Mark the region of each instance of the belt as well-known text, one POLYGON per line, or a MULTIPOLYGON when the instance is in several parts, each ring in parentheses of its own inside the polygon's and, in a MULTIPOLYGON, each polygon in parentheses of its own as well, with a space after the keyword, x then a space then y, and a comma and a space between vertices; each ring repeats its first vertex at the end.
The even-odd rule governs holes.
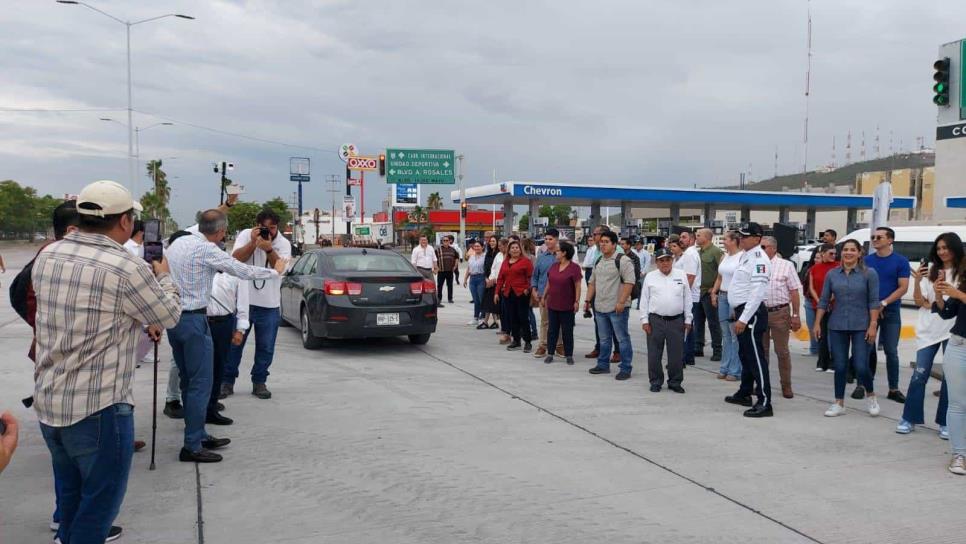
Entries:
POLYGON ((667 321, 673 321, 684 317, 684 314, 680 314, 673 316, 664 316, 652 313, 648 317, 653 317, 661 319, 667 321))
POLYGON ((718 292, 719 297, 721 295, 727 295, 728 293, 728 291, 720 290, 718 292))
POLYGON ((217 316, 207 316, 208 321, 218 323, 227 321, 233 317, 232 315, 219 315, 217 316))
POLYGON ((772 313, 781 310, 788 307, 790 303, 783 303, 785 304, 776 305, 778 306, 767 307, 767 312, 772 313))
POLYGON ((432 268, 430 267, 421 267, 417 266, 417 269, 422 270, 432 270, 432 268))
POLYGON ((185 310, 181 311, 182 315, 189 314, 205 314, 207 310, 207 308, 197 308, 199 309, 189 310, 185 310))

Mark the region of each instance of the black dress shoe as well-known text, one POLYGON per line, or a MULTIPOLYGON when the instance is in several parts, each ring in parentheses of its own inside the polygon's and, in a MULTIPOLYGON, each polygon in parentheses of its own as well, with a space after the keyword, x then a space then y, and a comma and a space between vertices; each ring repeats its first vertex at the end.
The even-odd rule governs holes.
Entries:
POLYGON ((703 350, 704 349, 696 349, 694 353, 695 357, 703 357, 705 356, 703 350))
POLYGON ((750 407, 754 405, 750 396, 745 397, 734 395, 730 396, 726 396, 724 400, 727 403, 743 406, 750 407))
POLYGON ((197 452, 192 452, 184 448, 182 448, 179 455, 179 460, 183 462, 214 463, 222 461, 223 457, 217 453, 211 452, 205 449, 200 450, 197 452))
POLYGON ((865 396, 865 388, 860 385, 856 387, 850 397, 857 400, 862 400, 865 396))
POLYGON ((901 404, 904 404, 906 400, 904 394, 897 390, 893 390, 895 391, 891 391, 887 394, 887 398, 901 404))
POLYGON ((627 371, 620 371, 615 377, 615 379, 619 381, 623 381, 628 379, 631 377, 631 373, 627 371))
POLYGON ((202 441, 202 445, 205 449, 212 450, 221 448, 226 446, 230 444, 231 440, 227 438, 220 438, 210 437, 202 441))
POLYGON ((720 352, 714 352, 711 357, 709 361, 716 362, 720 362, 722 359, 722 353, 720 352))
POLYGON ((743 413, 744 417, 754 418, 773 417, 773 410, 771 406, 756 405, 743 413))
POLYGON ((610 369, 603 369, 596 367, 592 367, 594 368, 589 369, 589 373, 594 375, 601 374, 606 374, 610 373, 610 369))
POLYGON ((654 393, 660 392, 662 388, 662 384, 651 384, 649 390, 654 393))
POLYGON ((216 410, 220 412, 225 410, 226 408, 224 404, 220 402, 217 402, 216 405, 216 410))
POLYGON ((233 419, 223 416, 216 412, 209 412, 206 417, 206 424, 223 425, 230 425, 233 423, 233 419))
POLYGON ((184 419, 184 411, 181 402, 177 400, 165 402, 165 406, 163 410, 163 414, 173 419, 184 419))
POLYGON ((670 385, 669 384, 668 389, 676 393, 682 394, 686 393, 683 387, 679 385, 670 385))
POLYGON ((505 347, 509 351, 513 351, 517 350, 521 348, 521 343, 519 342, 513 342, 505 347))

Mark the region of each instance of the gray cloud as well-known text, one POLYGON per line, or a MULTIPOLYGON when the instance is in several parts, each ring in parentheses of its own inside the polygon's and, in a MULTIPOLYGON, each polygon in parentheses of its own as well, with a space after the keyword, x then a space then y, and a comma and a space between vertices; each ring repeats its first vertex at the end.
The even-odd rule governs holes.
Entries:
MULTIPOLYGON (((323 176, 343 172, 334 150, 347 140, 372 153, 389 146, 454 148, 464 153, 469 184, 489 183, 493 169, 502 178, 689 186, 731 182, 751 163, 757 178, 772 174, 776 146, 782 173, 800 169, 805 51, 805 2, 635 1, 570 2, 322 1, 172 1, 149 3, 88 0, 107 11, 135 19, 178 10, 197 16, 197 21, 166 20, 135 27, 132 34, 136 109, 241 134, 317 148, 306 150, 250 141, 179 125, 142 133, 142 159, 177 155, 168 168, 175 191, 174 211, 182 222, 213 202, 218 190, 208 163, 225 158, 237 162, 236 177, 256 199, 290 195, 295 187, 287 181, 287 157, 300 154, 313 158, 313 181, 306 189, 307 208, 328 204, 323 176)), ((855 158, 863 129, 870 155, 876 124, 886 152, 889 130, 909 148, 918 135, 932 141, 935 111, 930 101, 930 67, 939 43, 959 38, 966 4, 850 1, 814 1, 814 42, 810 168, 828 162, 834 134, 842 161, 845 133, 852 128, 855 158)), ((0 13, 0 107, 125 108, 124 27, 88 10, 37 0, 18 0, 0 13)), ((74 192, 87 181, 108 177, 126 181, 126 133, 120 125, 98 121, 103 115, 126 121, 124 112, 0 113, 0 178, 14 178, 54 194, 74 192)), ((369 211, 378 207, 387 189, 370 176, 366 199, 369 211)), ((134 123, 144 127, 161 119, 138 113, 134 123)))

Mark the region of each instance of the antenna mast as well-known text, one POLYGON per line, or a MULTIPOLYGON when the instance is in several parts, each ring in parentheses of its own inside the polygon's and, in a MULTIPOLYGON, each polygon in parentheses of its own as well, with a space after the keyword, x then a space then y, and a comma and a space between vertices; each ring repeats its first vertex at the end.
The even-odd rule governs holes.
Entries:
POLYGON ((808 0, 807 5, 807 65, 805 85, 805 109, 803 133, 803 185, 807 183, 808 137, 809 129, 809 109, 810 81, 812 54, 812 24, 810 6, 810 0, 808 0))

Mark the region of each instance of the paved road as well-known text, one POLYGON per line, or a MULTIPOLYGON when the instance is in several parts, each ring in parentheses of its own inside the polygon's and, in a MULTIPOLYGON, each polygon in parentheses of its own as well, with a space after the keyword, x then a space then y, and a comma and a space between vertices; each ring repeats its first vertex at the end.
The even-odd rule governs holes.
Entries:
MULTIPOLYGON (((460 290, 457 304, 442 309, 440 331, 424 348, 393 340, 341 344, 316 352, 303 351, 293 328, 281 331, 270 384, 275 398, 262 402, 241 390, 226 402, 235 426, 209 429, 234 439, 223 464, 198 466, 177 462, 181 423, 160 416, 158 430, 158 470, 148 472, 148 454, 136 453, 127 498, 117 522, 125 527, 124 543, 259 543, 654 542, 863 543, 962 542, 966 529, 963 513, 966 481, 945 471, 949 445, 925 427, 906 437, 893 432, 900 405, 883 400, 883 416, 874 420, 858 409, 832 421, 821 416, 832 396, 831 375, 815 373, 800 343, 793 348, 797 398, 775 400, 776 418, 750 421, 720 399, 734 388, 715 379, 713 366, 705 359, 686 371, 686 395, 647 393, 642 334, 635 330, 636 376, 627 382, 587 374, 588 362, 548 365, 497 345, 494 333, 464 326, 470 312, 465 290, 460 290)), ((0 315, 0 405, 26 420, 21 451, 0 479, 0 543, 48 542, 52 496, 49 460, 32 415, 15 401, 30 391, 31 375, 25 356, 30 332, 10 310, 4 292, 0 315)), ((150 437, 151 364, 137 373, 137 435, 150 437)), ((589 319, 578 321, 578 353, 588 352, 593 337, 589 319)), ((25 252, 6 252, 11 267, 23 265, 25 252)), ((164 377, 170 361, 166 353, 159 368, 164 377)), ((934 397, 929 395, 927 413, 935 411, 934 397)), ((914 347, 903 345, 904 362, 914 347)))

